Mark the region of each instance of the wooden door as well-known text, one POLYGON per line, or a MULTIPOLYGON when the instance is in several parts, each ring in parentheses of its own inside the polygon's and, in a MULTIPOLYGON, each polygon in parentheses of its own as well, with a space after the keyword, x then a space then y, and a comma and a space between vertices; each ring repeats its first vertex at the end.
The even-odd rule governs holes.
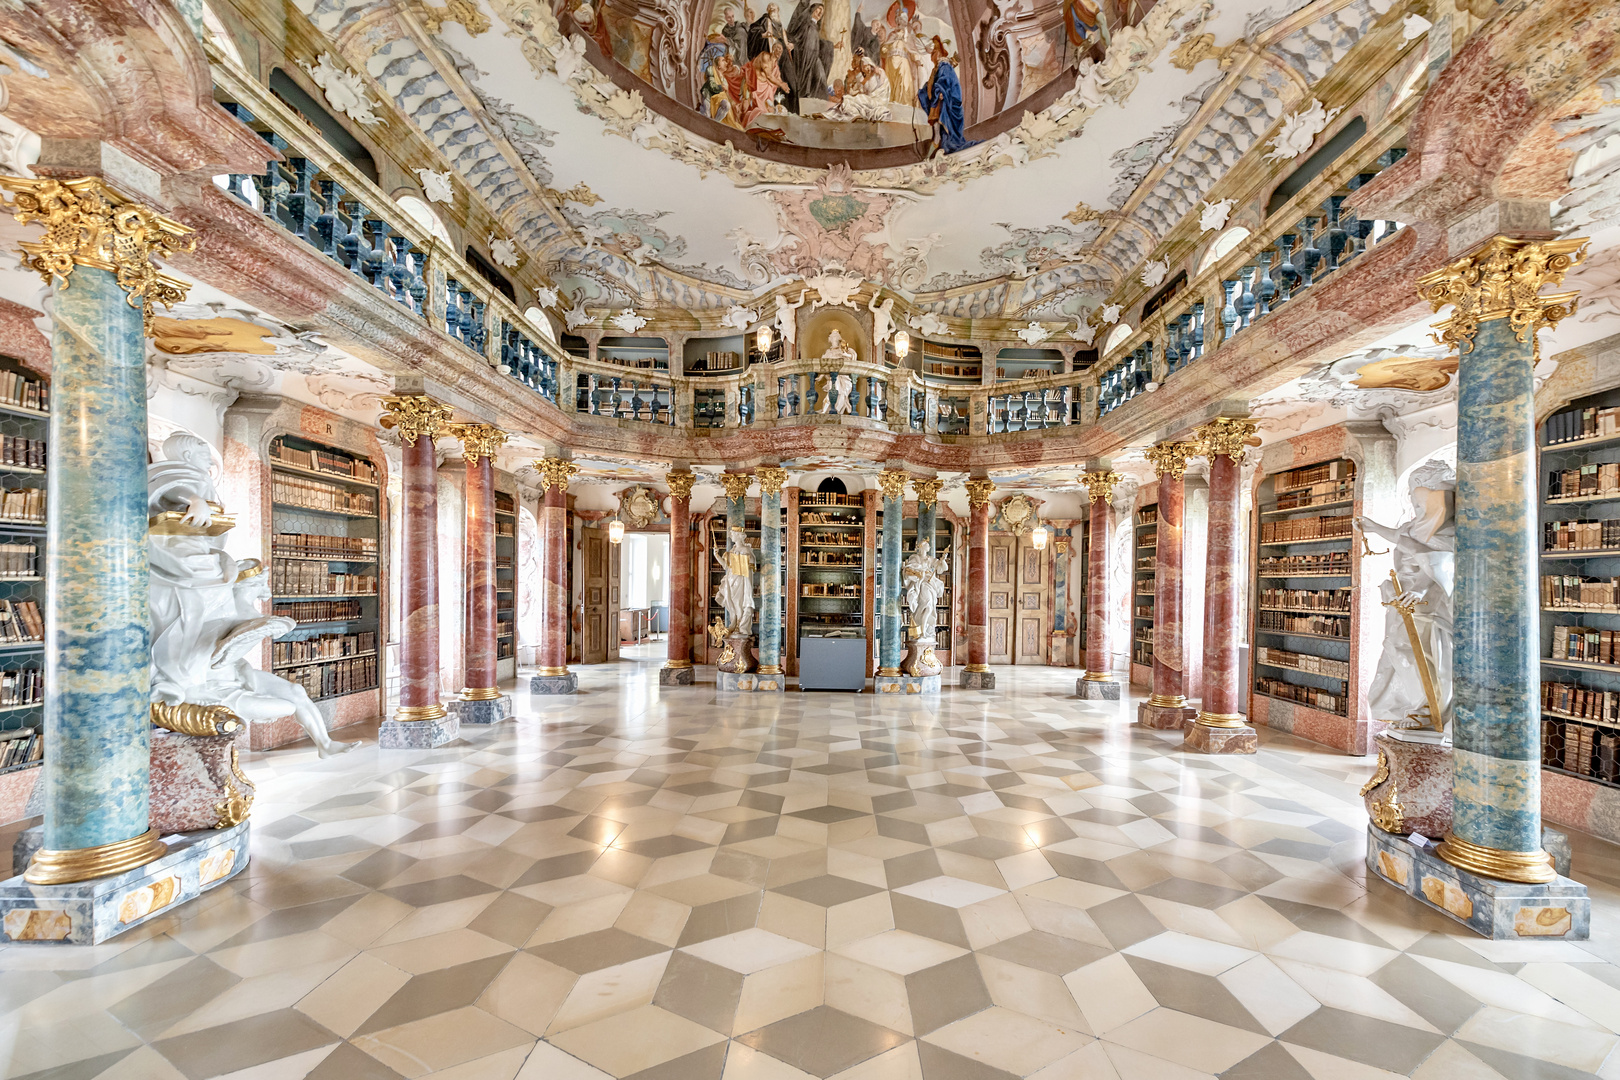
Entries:
POLYGON ((608 613, 608 543, 604 529, 587 527, 582 530, 583 536, 582 546, 583 606, 581 662, 586 664, 606 662, 609 632, 608 613))
POLYGON ((1014 578, 1017 549, 1015 537, 1005 534, 993 534, 989 539, 989 608, 988 613, 989 635, 989 663, 993 665, 1005 665, 1015 663, 1016 609, 1016 582, 1014 578))
MULTIPOLYGON (((608 632, 604 635, 608 660, 616 660, 620 659, 620 636, 618 632, 618 620, 621 607, 621 579, 623 556, 623 545, 612 545, 609 540, 606 555, 608 578, 608 605, 605 618, 608 632)), ((597 530, 605 534, 606 529, 597 530)))
POLYGON ((1014 664, 1045 664, 1050 625, 1050 576, 1047 565, 1047 552, 1036 550, 1029 536, 1018 539, 1017 595, 1014 664))

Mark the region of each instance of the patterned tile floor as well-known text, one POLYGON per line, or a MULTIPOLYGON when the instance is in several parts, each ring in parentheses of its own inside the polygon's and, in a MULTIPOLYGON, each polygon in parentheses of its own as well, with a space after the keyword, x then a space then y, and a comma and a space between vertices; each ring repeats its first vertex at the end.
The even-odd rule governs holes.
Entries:
POLYGON ((722 702, 710 687, 661 690, 653 662, 584 667, 579 697, 530 700, 519 691, 519 719, 432 752, 362 750, 324 763, 302 748, 255 756, 246 766, 260 783, 252 866, 231 885, 104 948, 0 950, 0 1069, 5 1077, 130 1080, 437 1077, 458 1080, 1006 1080, 1188 1080, 1216 1075, 1237 1080, 1620 1078, 1620 850, 1577 837, 1576 873, 1594 888, 1596 939, 1589 943, 1488 943, 1365 878, 1359 785, 1372 765, 1265 733, 1259 756, 1223 760, 1180 755, 1176 736, 1130 729, 1130 704, 1078 702, 1071 671, 1007 670, 996 693, 947 691, 935 704, 842 695, 738 695, 722 702))

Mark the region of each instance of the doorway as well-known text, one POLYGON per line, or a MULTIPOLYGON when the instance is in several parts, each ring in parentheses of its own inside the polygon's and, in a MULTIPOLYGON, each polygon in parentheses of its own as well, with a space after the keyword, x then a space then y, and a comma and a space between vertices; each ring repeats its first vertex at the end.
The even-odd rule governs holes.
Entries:
POLYGON ((669 613, 669 563, 670 539, 667 532, 627 532, 619 546, 619 576, 622 586, 617 626, 620 656, 625 659, 663 662, 666 656, 669 613))

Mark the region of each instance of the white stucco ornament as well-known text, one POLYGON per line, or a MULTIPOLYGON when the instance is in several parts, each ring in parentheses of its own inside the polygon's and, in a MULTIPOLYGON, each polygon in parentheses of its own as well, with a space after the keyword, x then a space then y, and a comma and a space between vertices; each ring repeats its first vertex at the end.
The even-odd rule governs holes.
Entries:
POLYGON ((733 304, 726 311, 721 320, 721 325, 736 330, 745 330, 756 318, 756 312, 752 309, 733 304))
POLYGON ((452 201, 451 171, 436 171, 425 168, 418 168, 413 170, 422 184, 423 190, 429 200, 438 203, 447 203, 452 201))
POLYGON ((858 275, 823 273, 805 280, 806 284, 817 291, 818 297, 812 304, 812 311, 824 305, 854 307, 853 295, 864 283, 864 279, 858 275))
POLYGON ((585 57, 586 41, 580 34, 574 34, 560 44, 553 56, 554 67, 558 78, 566 84, 591 70, 585 57))
POLYGON ((915 313, 907 318, 908 325, 926 337, 947 337, 952 336, 951 332, 946 323, 933 312, 925 312, 915 313))
POLYGON ((516 268, 519 264, 519 255, 515 241, 508 239, 499 239, 492 232, 487 239, 492 257, 497 264, 509 268, 516 268))
POLYGON ((371 99, 362 76, 358 73, 344 70, 334 64, 331 54, 322 52, 313 67, 304 61, 299 63, 320 89, 331 106, 359 124, 367 126, 382 122, 383 118, 375 113, 378 103, 371 99))
POLYGON ((1211 203, 1206 201, 1202 203, 1202 208, 1199 221, 1201 232, 1209 232, 1219 230, 1225 227, 1236 200, 1230 198, 1211 203))
POLYGON ((1403 41, 1411 41, 1423 36, 1432 28, 1433 24, 1422 16, 1414 13, 1406 15, 1402 22, 1403 41))
POLYGON ((1030 346, 1034 346, 1047 339, 1052 333, 1038 322, 1032 321, 1023 328, 1016 332, 1016 336, 1030 346))
POLYGON ((1093 344, 1097 328, 1089 323, 1079 318, 1074 318, 1072 327, 1065 332, 1071 339, 1079 343, 1087 345, 1093 344))
POLYGON ((633 334, 646 325, 648 320, 640 315, 632 308, 624 308, 609 321, 627 333, 633 334))
POLYGON ((594 320, 586 308, 586 291, 581 287, 570 299, 571 306, 563 315, 566 326, 571 331, 594 320))
POLYGON ((1166 257, 1144 264, 1139 278, 1144 286, 1150 288, 1156 287, 1163 282, 1168 272, 1169 265, 1166 257))
POLYGON ((1285 119, 1282 127, 1271 143, 1272 151, 1266 155, 1265 161, 1293 160, 1310 149, 1318 135, 1343 109, 1337 108, 1327 111, 1320 102, 1312 99, 1309 108, 1289 114, 1285 119))
POLYGON ((1122 310, 1121 305, 1117 304, 1108 304, 1101 309, 1100 316, 1102 325, 1114 325, 1118 320, 1122 310))
POLYGON ((543 308, 555 309, 559 303, 559 294, 557 288, 543 287, 535 290, 536 303, 543 308))

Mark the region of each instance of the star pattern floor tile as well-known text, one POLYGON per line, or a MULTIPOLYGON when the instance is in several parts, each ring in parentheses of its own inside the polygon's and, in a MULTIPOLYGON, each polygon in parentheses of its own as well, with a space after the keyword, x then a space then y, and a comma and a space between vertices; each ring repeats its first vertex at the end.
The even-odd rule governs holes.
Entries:
POLYGON ((258 790, 251 866, 232 884, 98 949, 0 948, 0 1080, 282 1078, 502 1080, 1136 1080, 1142 1078, 1277 1080, 1410 1076, 1422 1080, 1620 1076, 1620 849, 1576 835, 1576 872, 1594 894, 1593 941, 1490 944, 1366 878, 1359 788, 1373 765, 1262 729, 1258 756, 1226 759, 1182 755, 1178 735, 1132 728, 1135 703, 1079 702, 1070 670, 1025 668, 994 694, 946 689, 938 699, 897 702, 868 695, 719 695, 711 685, 662 688, 654 661, 582 667, 579 696, 532 698, 517 684, 518 718, 432 751, 361 750, 323 763, 305 746, 246 757, 258 790))

